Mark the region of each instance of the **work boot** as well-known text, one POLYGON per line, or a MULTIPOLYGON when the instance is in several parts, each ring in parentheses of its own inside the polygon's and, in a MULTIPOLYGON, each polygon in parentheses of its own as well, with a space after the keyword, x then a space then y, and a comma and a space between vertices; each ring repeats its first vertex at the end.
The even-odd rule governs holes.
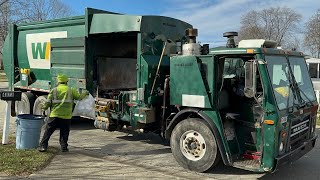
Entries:
POLYGON ((48 149, 42 146, 38 148, 38 151, 41 152, 46 152, 47 150, 48 149))
POLYGON ((69 149, 67 148, 63 148, 62 147, 61 152, 69 152, 69 149))

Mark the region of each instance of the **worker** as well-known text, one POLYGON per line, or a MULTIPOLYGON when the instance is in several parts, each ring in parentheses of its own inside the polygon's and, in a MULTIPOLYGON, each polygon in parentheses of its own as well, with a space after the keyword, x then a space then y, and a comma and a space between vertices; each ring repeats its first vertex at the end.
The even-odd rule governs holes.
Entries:
POLYGON ((52 89, 49 94, 46 102, 43 104, 42 109, 44 111, 51 107, 51 112, 49 118, 45 125, 45 131, 42 139, 39 146, 39 151, 42 152, 48 151, 47 150, 50 137, 56 129, 56 128, 60 128, 60 137, 59 141, 61 146, 61 152, 68 152, 68 140, 70 129, 72 115, 73 105, 73 101, 82 99, 88 95, 88 91, 85 91, 80 94, 76 89, 68 87, 67 82, 68 84, 68 78, 65 74, 61 74, 57 76, 58 86, 52 89))

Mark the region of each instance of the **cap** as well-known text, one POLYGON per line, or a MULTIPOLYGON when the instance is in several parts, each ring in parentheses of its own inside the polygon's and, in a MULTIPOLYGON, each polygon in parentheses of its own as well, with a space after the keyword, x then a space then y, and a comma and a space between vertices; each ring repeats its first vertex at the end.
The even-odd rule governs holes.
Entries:
POLYGON ((68 77, 64 74, 60 74, 57 76, 57 80, 59 83, 68 82, 68 77))

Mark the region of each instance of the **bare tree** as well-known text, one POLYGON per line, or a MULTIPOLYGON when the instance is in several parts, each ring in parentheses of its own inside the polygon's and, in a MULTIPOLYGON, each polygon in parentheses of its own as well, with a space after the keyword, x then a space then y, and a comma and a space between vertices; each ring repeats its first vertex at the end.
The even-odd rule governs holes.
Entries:
POLYGON ((10 15, 10 1, 8 0, 1 0, 0 3, 0 69, 3 69, 2 53, 2 49, 7 33, 8 27, 11 22, 10 15))
POLYGON ((277 41, 280 45, 284 46, 288 46, 292 43, 286 43, 290 41, 293 42, 290 38, 295 38, 293 39, 299 38, 294 36, 294 33, 297 31, 299 22, 302 18, 302 16, 291 9, 286 7, 271 7, 271 8, 260 10, 262 11, 255 11, 253 10, 249 12, 242 16, 241 21, 241 26, 239 32, 239 39, 258 39, 256 38, 267 39, 277 41))
POLYGON ((9 25, 11 24, 20 22, 20 19, 15 12, 17 12, 17 10, 15 9, 19 8, 15 5, 17 5, 16 1, 8 0, 0 0, 0 54, 2 54, 2 46, 6 37, 9 25))
POLYGON ((0 69, 3 69, 2 56, 2 50, 3 44, 7 34, 8 29, 10 24, 13 24, 23 22, 39 21, 52 19, 70 16, 72 13, 72 9, 60 0, 0 0, 0 69))
POLYGON ((33 21, 39 21, 58 18, 70 16, 71 14, 71 8, 65 4, 60 0, 15 0, 18 2, 18 6, 20 6, 19 11, 17 12, 22 20, 26 22, 33 21))
POLYGON ((306 47, 310 52, 313 57, 315 57, 320 58, 320 9, 318 9, 316 13, 310 18, 306 24, 306 31, 304 39, 304 43, 306 47))

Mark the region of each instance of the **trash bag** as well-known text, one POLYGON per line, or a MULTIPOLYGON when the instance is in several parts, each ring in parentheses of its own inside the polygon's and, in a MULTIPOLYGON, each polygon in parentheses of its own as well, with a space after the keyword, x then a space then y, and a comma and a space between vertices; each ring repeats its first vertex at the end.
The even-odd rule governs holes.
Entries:
POLYGON ((79 116, 88 118, 92 119, 96 119, 95 110, 95 101, 92 95, 90 93, 88 96, 81 100, 77 102, 73 111, 73 116, 79 116))

